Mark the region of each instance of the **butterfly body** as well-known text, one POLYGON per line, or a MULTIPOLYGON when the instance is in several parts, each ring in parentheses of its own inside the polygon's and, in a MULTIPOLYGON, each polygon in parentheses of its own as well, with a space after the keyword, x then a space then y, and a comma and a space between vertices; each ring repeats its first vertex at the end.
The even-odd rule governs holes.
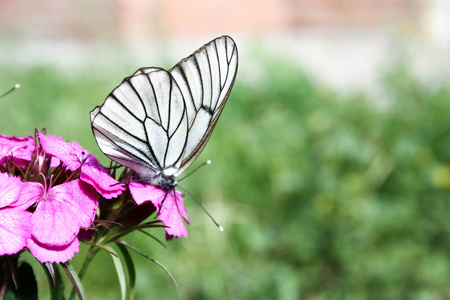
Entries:
POLYGON ((167 189, 173 188, 178 183, 176 179, 195 159, 203 150, 222 111, 233 85, 238 66, 237 49, 232 39, 227 36, 222 36, 208 43, 167 71, 161 68, 140 68, 132 75, 124 79, 122 83, 111 92, 101 106, 97 106, 91 113, 91 122, 94 135, 99 146, 103 153, 113 160, 135 171, 139 180, 167 189))

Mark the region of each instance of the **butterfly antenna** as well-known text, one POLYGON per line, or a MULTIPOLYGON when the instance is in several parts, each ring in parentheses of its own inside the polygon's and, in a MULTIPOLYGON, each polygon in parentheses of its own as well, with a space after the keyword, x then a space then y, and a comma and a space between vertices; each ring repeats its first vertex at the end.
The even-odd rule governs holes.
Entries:
POLYGON ((192 171, 179 180, 177 181, 180 182, 186 178, 191 175, 195 172, 200 168, 206 165, 207 165, 211 164, 211 160, 208 160, 204 162, 198 166, 192 171))
MULTIPOLYGON (((210 218, 213 222, 219 229, 221 231, 225 230, 224 229, 212 216, 203 206, 194 196, 185 189, 178 185, 177 187, 179 188, 188 194, 202 209, 210 218)), ((205 164, 204 162, 203 164, 205 164)))
POLYGON ((0 96, 0 98, 3 98, 4 97, 15 90, 19 88, 20 88, 20 84, 15 84, 12 88, 0 96))

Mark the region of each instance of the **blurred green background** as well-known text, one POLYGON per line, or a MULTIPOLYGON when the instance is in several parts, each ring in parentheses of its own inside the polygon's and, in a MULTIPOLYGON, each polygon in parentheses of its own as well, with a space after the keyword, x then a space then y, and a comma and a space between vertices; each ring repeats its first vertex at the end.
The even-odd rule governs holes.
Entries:
MULTIPOLYGON (((238 76, 228 103, 208 144, 196 164, 211 158, 213 165, 203 168, 184 182, 183 186, 196 196, 226 229, 221 233, 189 196, 185 201, 192 224, 188 226, 189 238, 168 242, 166 249, 139 233, 127 238, 142 250, 160 261, 172 272, 180 287, 178 292, 163 271, 135 254, 138 276, 136 299, 448 299, 450 295, 450 191, 450 89, 445 85, 427 85, 411 73, 406 61, 398 61, 379 78, 386 102, 382 105, 363 92, 342 93, 314 81, 298 67, 277 57, 259 55, 262 77, 251 83, 238 76)), ((45 65, 26 68, 3 65, 0 80, 3 91, 19 81, 23 88, 1 99, 0 124, 3 135, 32 135, 34 128, 47 128, 48 132, 78 142, 106 162, 96 145, 90 129, 89 111, 102 102, 105 97, 132 69, 124 70, 119 66, 112 77, 108 70, 83 68, 70 73, 45 65)), ((84 281, 90 299, 119 299, 119 288, 113 266, 106 255, 101 254, 93 262, 84 281)), ((87 247, 72 262, 77 268, 87 247)), ((151 232, 163 239, 163 231, 155 229, 151 232)), ((48 289, 46 282, 41 281, 42 294, 48 289)), ((38 274, 44 274, 35 264, 38 274)))
MULTIPOLYGON (((220 232, 189 196, 184 200, 192 223, 188 227, 189 237, 166 242, 166 248, 138 232, 125 238, 167 267, 178 282, 178 292, 163 270, 138 255, 133 255, 137 269, 136 299, 311 299, 393 299, 450 300, 450 65, 450 11, 447 0, 344 0, 190 1, 162 0, 0 1, 0 94, 19 82, 23 87, 0 100, 0 135, 32 135, 35 129, 46 128, 48 133, 78 142, 107 165, 108 161, 97 147, 90 128, 89 111, 101 104, 115 86, 142 66, 170 67, 216 36, 230 34, 238 45, 240 57, 239 71, 233 91, 207 146, 192 168, 209 159, 213 162, 185 180, 182 185, 196 197, 226 230, 220 232)), ((83 281, 89 299, 120 299, 120 291, 116 273, 108 255, 101 253, 95 258, 83 281)), ((31 255, 24 255, 38 276, 41 299, 48 299, 49 288, 44 270, 31 255)), ((71 264, 78 270, 88 246, 83 245, 71 264)), ((149 231, 164 240, 164 231, 155 229, 149 231)))

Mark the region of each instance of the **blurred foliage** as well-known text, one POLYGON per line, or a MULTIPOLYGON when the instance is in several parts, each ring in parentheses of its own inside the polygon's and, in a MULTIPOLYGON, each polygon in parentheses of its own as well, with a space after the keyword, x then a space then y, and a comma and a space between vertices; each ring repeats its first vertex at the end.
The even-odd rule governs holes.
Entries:
MULTIPOLYGON (((178 292, 161 270, 137 256, 137 299, 330 299, 450 299, 450 129, 450 91, 448 87, 426 85, 410 73, 406 64, 401 64, 386 73, 382 82, 384 102, 365 93, 342 94, 317 84, 298 68, 279 60, 265 59, 261 65, 261 76, 257 82, 250 82, 239 76, 228 103, 207 147, 196 163, 212 158, 213 164, 200 170, 181 184, 201 201, 226 229, 221 233, 194 202, 185 197, 190 217, 189 238, 168 242, 166 249, 139 233, 130 238, 139 248, 165 264, 174 275, 180 287, 178 292)), ((2 134, 32 135, 34 127, 46 127, 49 133, 62 136, 67 140, 76 140, 103 160, 90 131, 89 110, 102 103, 105 97, 128 73, 113 72, 115 79, 106 71, 67 73, 47 66, 24 69, 1 68, 0 83, 4 91, 18 81, 24 88, 0 100, 0 126, 2 134)), ((94 262, 84 280, 87 294, 97 298, 119 299, 119 289, 111 262, 101 254, 94 262)), ((79 265, 83 255, 78 255, 72 264, 79 265)))

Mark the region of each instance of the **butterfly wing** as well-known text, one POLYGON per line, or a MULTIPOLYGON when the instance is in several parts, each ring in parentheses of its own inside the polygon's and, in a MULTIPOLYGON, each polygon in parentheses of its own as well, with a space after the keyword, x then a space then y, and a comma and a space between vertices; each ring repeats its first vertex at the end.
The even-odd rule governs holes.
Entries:
POLYGON ((179 87, 184 99, 187 112, 188 124, 188 130, 187 141, 180 168, 175 174, 176 176, 182 173, 195 159, 200 154, 207 142, 223 109, 231 90, 236 76, 238 64, 238 57, 237 48, 233 40, 228 36, 222 36, 206 44, 194 53, 180 62, 169 71, 172 76, 179 87))
POLYGON ((93 132, 99 146, 103 153, 113 160, 136 171, 142 179, 149 179, 158 174, 172 175, 179 169, 187 141, 188 125, 188 119, 182 93, 168 72, 159 68, 143 68, 124 80, 121 84, 110 93, 102 106, 96 107, 91 113, 91 121, 93 132))
POLYGON ((169 71, 158 68, 141 68, 131 76, 124 79, 122 83, 110 93, 102 106, 96 107, 91 113, 91 122, 94 135, 102 152, 113 160, 136 171, 142 179, 156 178, 162 174, 166 176, 177 176, 193 162, 205 146, 225 104, 235 79, 238 64, 237 49, 233 40, 226 35, 212 41, 202 47, 190 56, 184 59, 169 71))

